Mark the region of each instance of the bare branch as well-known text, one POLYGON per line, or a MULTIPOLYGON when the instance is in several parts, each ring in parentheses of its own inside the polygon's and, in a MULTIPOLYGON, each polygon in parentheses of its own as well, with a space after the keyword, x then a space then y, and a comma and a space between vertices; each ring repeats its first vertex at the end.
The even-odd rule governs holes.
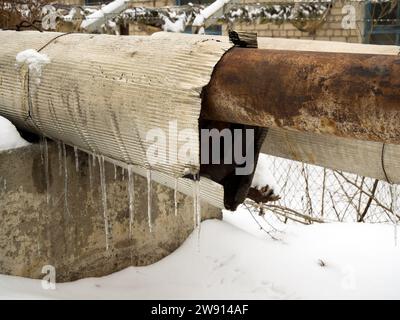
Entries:
POLYGON ((358 222, 364 222, 364 219, 369 209, 376 191, 378 184, 379 180, 377 178, 374 182, 373 187, 371 193, 372 196, 370 197, 369 198, 365 208, 364 209, 363 213, 362 213, 357 221, 358 222))

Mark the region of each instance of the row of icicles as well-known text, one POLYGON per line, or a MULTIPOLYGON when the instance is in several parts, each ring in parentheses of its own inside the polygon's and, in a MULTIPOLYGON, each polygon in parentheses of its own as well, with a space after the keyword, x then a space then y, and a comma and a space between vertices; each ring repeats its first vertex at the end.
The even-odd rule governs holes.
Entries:
MULTIPOLYGON (((89 170, 89 184, 91 190, 93 185, 93 168, 96 167, 96 162, 99 162, 100 185, 106 243, 106 250, 109 250, 109 223, 107 203, 107 192, 104 160, 104 156, 93 154, 89 154, 88 168, 89 170)), ((57 140, 59 165, 59 176, 64 176, 64 211, 70 216, 68 204, 68 174, 66 144, 57 140)), ((134 205, 134 179, 133 166, 127 165, 128 177, 129 215, 129 237, 132 238, 133 223, 135 210, 134 205)), ((200 186, 199 179, 194 179, 193 184, 193 213, 194 227, 198 229, 198 234, 200 234, 201 213, 200 190, 200 186)), ((46 186, 46 199, 48 205, 50 203, 49 182, 49 168, 48 145, 46 137, 42 137, 40 141, 41 159, 44 166, 46 186)), ((152 216, 152 208, 151 204, 152 196, 152 173, 151 169, 147 169, 146 173, 147 183, 147 215, 149 231, 153 233, 152 216)), ((176 177, 174 184, 174 214, 178 217, 178 187, 179 181, 176 177)), ((74 146, 75 164, 76 172, 79 172, 79 161, 78 148, 74 146)), ((114 164, 114 180, 117 180, 117 165, 114 164)), ((122 173, 122 180, 125 180, 125 168, 121 167, 122 173)))

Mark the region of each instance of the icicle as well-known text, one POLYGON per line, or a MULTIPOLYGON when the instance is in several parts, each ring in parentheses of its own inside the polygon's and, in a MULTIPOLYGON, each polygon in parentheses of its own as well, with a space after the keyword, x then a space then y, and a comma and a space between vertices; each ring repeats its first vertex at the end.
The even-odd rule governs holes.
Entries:
POLYGON ((124 182, 125 178, 125 170, 122 166, 121 170, 122 168, 122 179, 124 182))
POLYGON ((39 144, 41 156, 41 162, 43 166, 44 164, 44 141, 45 137, 43 136, 41 136, 40 139, 39 144))
POLYGON ((196 198, 197 200, 196 194, 196 190, 195 181, 193 181, 192 189, 193 195, 193 224, 195 229, 197 225, 197 218, 196 213, 197 209, 196 198))
POLYGON ((114 166, 114 180, 117 180, 117 167, 115 163, 114 166))
POLYGON ((7 186, 6 179, 1 177, 0 178, 0 184, 2 184, 0 187, 1 187, 3 192, 5 192, 7 188, 7 186))
POLYGON ((397 246, 398 240, 398 234, 397 223, 398 225, 397 216, 397 211, 398 207, 397 203, 398 199, 398 193, 397 186, 393 184, 390 185, 390 186, 392 198, 393 199, 392 202, 393 220, 394 228, 394 245, 397 246))
POLYGON ((128 182, 129 202, 129 237, 132 238, 132 229, 134 214, 134 196, 135 198, 134 191, 134 179, 133 175, 132 168, 131 166, 128 166, 128 182))
POLYGON ((100 181, 103 211, 104 225, 105 229, 106 241, 106 250, 110 249, 109 248, 109 225, 107 209, 107 200, 106 181, 105 174, 104 157, 100 155, 99 160, 100 181))
POLYGON ((199 252, 200 250, 200 242, 201 222, 201 211, 200 190, 200 183, 199 176, 194 175, 193 178, 194 178, 193 185, 193 200, 194 212, 193 216, 194 222, 194 228, 197 228, 197 236, 198 240, 197 243, 199 252))
POLYGON ((40 257, 41 255, 41 250, 40 241, 37 241, 37 252, 40 257))
POLYGON ((64 143, 62 143, 62 147, 64 163, 64 209, 67 214, 70 215, 69 209, 68 206, 68 175, 67 162, 66 147, 64 143))
POLYGON ((46 189, 46 201, 48 205, 49 203, 49 194, 48 196, 49 190, 49 184, 48 165, 48 153, 47 142, 47 138, 43 136, 41 136, 40 141, 41 161, 44 168, 45 177, 46 189))
POLYGON ((62 146, 60 141, 57 141, 58 150, 59 166, 59 176, 62 176, 62 171, 63 173, 62 166, 62 158, 63 160, 62 151, 62 146))
POLYGON ((176 217, 178 214, 178 203, 177 198, 178 182, 178 178, 175 179, 174 192, 174 211, 176 217))
POLYGON ((147 177, 147 188, 148 206, 148 223, 150 232, 152 232, 152 222, 151 218, 152 212, 152 208, 151 204, 152 200, 152 194, 151 187, 152 189, 151 180, 151 170, 149 169, 148 168, 146 173, 147 177))
POLYGON ((93 154, 93 159, 92 157, 93 163, 93 167, 96 167, 96 154, 93 154))
POLYGON ((93 182, 93 177, 92 158, 91 160, 92 155, 90 154, 88 154, 88 159, 89 175, 89 182, 90 190, 92 190, 93 182))
POLYGON ((197 176, 193 174, 193 180, 194 178, 193 185, 193 214, 194 226, 195 228, 200 226, 201 219, 200 204, 200 184, 197 176))
POLYGON ((201 207, 200 190, 200 180, 197 180, 196 183, 196 211, 197 225, 200 230, 201 220, 201 207))
POLYGON ((75 162, 75 166, 76 172, 79 172, 79 160, 78 149, 75 145, 74 147, 75 162))
POLYGON ((45 172, 46 190, 46 201, 48 205, 50 201, 49 184, 50 186, 49 179, 49 162, 48 151, 48 147, 47 138, 44 137, 44 164, 45 172))

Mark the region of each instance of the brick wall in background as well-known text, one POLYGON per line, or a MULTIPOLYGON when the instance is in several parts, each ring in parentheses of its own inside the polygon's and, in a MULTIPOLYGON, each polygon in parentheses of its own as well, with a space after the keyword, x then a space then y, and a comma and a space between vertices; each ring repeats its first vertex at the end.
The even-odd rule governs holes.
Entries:
POLYGON ((131 3, 130 6, 131 7, 159 7, 174 6, 176 5, 176 1, 174 0, 145 0, 141 1, 136 1, 131 3))
MULTIPOLYGON (((291 22, 278 23, 274 22, 262 24, 250 23, 238 23, 233 25, 234 30, 239 31, 256 31, 259 37, 277 37, 284 38, 307 39, 322 40, 346 42, 361 43, 363 38, 364 21, 364 3, 357 1, 345 1, 335 1, 326 18, 326 22, 322 23, 315 32, 304 32, 299 30, 291 22), (354 5, 356 12, 356 29, 344 29, 342 26, 342 18, 348 14, 346 13, 342 13, 342 8, 346 5, 354 5)), ((255 3, 255 1, 249 0, 241 0, 243 4, 255 3)), ((227 34, 227 25, 223 25, 223 34, 227 34)), ((288 0, 278 1, 283 4, 286 3, 295 2, 288 0)), ((260 4, 270 2, 277 3, 277 1, 264 1, 260 4)))
MULTIPOLYGON (((346 42, 361 43, 363 38, 364 22, 364 2, 353 0, 336 0, 326 17, 326 21, 321 24, 315 32, 307 32, 301 31, 290 22, 279 23, 275 22, 259 24, 255 23, 235 23, 232 27, 237 31, 256 31, 259 37, 277 37, 284 38, 307 39, 335 41, 346 42), (342 24, 343 17, 348 14, 341 11, 345 5, 353 5, 356 11, 356 29, 343 29, 342 24)), ((130 7, 163 7, 176 5, 176 0, 144 0, 131 3, 130 7)), ((160 30, 160 29, 136 23, 130 23, 127 32, 131 35, 149 35, 160 30)), ((242 4, 253 4, 257 3, 264 4, 284 4, 297 2, 294 0, 266 0, 262 1, 250 0, 240 0, 242 4)), ((228 27, 226 23, 222 27, 222 33, 226 35, 228 27)), ((82 0, 63 0, 66 1, 84 1, 82 0)))
POLYGON ((55 2, 59 4, 76 5, 83 5, 85 4, 85 0, 56 0, 55 2))

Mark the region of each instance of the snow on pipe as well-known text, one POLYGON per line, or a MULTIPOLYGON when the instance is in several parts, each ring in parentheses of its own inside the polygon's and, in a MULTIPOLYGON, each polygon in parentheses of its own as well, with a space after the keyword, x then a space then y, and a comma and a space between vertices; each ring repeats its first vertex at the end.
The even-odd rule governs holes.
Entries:
POLYGON ((119 14, 128 8, 130 0, 116 0, 103 7, 99 10, 87 16, 85 20, 81 24, 81 29, 87 32, 93 32, 98 31, 101 27, 107 20, 111 19, 119 14))
POLYGON ((216 0, 211 4, 204 9, 197 15, 192 24, 193 27, 202 27, 206 26, 207 22, 207 20, 218 14, 221 16, 222 15, 222 11, 225 5, 229 3, 232 0, 216 0))

